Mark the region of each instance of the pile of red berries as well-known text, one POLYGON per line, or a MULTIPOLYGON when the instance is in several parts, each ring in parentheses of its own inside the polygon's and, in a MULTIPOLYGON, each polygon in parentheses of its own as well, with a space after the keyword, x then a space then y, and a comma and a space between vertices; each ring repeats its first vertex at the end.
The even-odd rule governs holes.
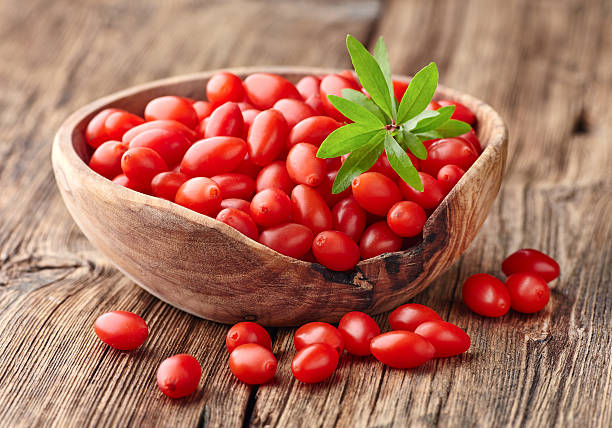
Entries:
MULTIPOLYGON (((343 351, 356 356, 367 356, 371 354, 382 363, 391 367, 402 369, 420 366, 433 358, 449 357, 463 353, 470 348, 470 338, 461 328, 444 321, 434 310, 419 304, 406 304, 399 307, 388 316, 392 331, 381 334, 379 325, 366 313, 355 311, 344 314, 337 328, 325 322, 312 322, 304 325, 295 331, 294 342, 296 350, 291 366, 294 377, 303 383, 318 383, 330 377, 336 369, 343 351)), ((240 322, 230 329, 226 337, 226 346, 229 353, 229 366, 232 373, 242 382, 253 385, 266 383, 274 377, 277 369, 277 361, 272 351, 272 341, 268 332, 259 324, 252 322, 240 322)), ((144 320, 136 314, 124 311, 115 311, 101 315, 95 322, 94 329, 99 338, 110 346, 120 350, 133 350, 141 346, 148 337, 148 328, 144 320)), ((162 361, 157 372, 158 388, 167 396, 177 398, 189 395, 197 389, 201 376, 201 366, 195 358, 187 354, 179 354, 162 361)))
MULTIPOLYGON (((351 71, 323 76, 307 76, 294 85, 281 76, 263 73, 252 74, 243 81, 231 73, 223 72, 212 77, 206 87, 207 102, 175 96, 164 96, 151 100, 144 109, 144 118, 116 108, 105 109, 92 118, 85 131, 86 142, 95 149, 88 164, 94 171, 128 188, 169 200, 225 223, 247 236, 285 255, 309 261, 317 261, 331 270, 350 270, 358 261, 404 248, 420 236, 426 219, 479 156, 481 148, 474 129, 460 137, 425 141, 429 156, 423 161, 409 154, 423 182, 424 192, 418 192, 401 180, 391 166, 384 152, 370 170, 355 178, 351 187, 338 194, 331 193, 332 185, 344 158, 320 159, 316 155, 319 146, 328 135, 348 121, 328 100, 327 95, 340 95, 344 88, 363 90, 351 71)), ((452 101, 431 101, 429 109, 452 104, 456 107, 452 118, 475 125, 475 115, 463 105, 452 101)), ((407 87, 406 83, 394 81, 395 97, 400 100, 407 87)))
POLYGON ((505 315, 511 308, 518 312, 530 314, 540 311, 547 305, 550 295, 548 284, 559 276, 560 268, 557 262, 546 254, 534 249, 521 249, 507 257, 502 264, 502 271, 507 277, 505 284, 491 274, 481 273, 470 276, 463 284, 462 294, 464 303, 473 311, 478 314, 489 317, 499 317, 505 315))

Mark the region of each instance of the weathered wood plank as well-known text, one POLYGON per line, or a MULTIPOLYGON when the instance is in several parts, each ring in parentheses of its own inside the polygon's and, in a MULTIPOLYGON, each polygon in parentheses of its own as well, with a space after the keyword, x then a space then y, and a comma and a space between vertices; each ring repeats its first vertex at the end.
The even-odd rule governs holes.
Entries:
POLYGON ((365 39, 378 12, 378 1, 340 2, 309 1, 276 3, 272 9, 264 2, 221 0, 200 4, 189 1, 65 2, 27 2, 9 1, 0 3, 0 57, 7 59, 0 64, 0 184, 0 390, 0 425, 29 426, 52 424, 57 426, 116 425, 150 426, 241 425, 247 411, 252 389, 236 381, 229 373, 223 339, 228 327, 194 318, 156 300, 118 273, 82 236, 64 208, 52 178, 49 155, 50 143, 59 124, 69 113, 90 100, 125 87, 166 76, 235 65, 280 64, 314 64, 333 67, 349 65, 344 53, 344 35, 350 30, 365 39), (119 353, 101 345, 91 330, 92 323, 99 314, 112 309, 133 310, 143 315, 152 329, 146 345, 135 353, 119 353), (173 401, 161 396, 155 384, 155 371, 161 359, 181 351, 194 354, 203 365, 203 388, 189 400, 173 401), (315 35, 326 43, 305 43, 315 35))
MULTIPOLYGON (((365 360, 344 358, 338 371, 328 383, 308 388, 287 380, 288 368, 281 375, 281 385, 261 386, 251 421, 256 426, 284 426, 297 420, 311 426, 522 426, 610 426, 612 394, 612 270, 609 263, 612 253, 612 181, 609 172, 612 161, 610 108, 612 100, 612 32, 609 27, 612 11, 607 2, 529 2, 453 1, 425 2, 398 0, 388 2, 377 32, 386 36, 394 72, 411 74, 431 60, 438 61, 442 83, 487 100, 508 120, 511 138, 508 172, 498 202, 480 234, 463 258, 434 284, 414 300, 436 308, 446 319, 465 328, 474 340, 470 352, 458 358, 435 361, 413 371, 391 370, 365 360), (511 313, 496 321, 475 316, 461 302, 461 284, 469 275, 482 271, 498 275, 502 258, 519 247, 537 247, 556 257, 562 267, 562 276, 555 282, 550 305, 542 313, 530 316, 511 313)), ((290 353, 290 331, 280 333, 288 338, 277 347, 290 353)))

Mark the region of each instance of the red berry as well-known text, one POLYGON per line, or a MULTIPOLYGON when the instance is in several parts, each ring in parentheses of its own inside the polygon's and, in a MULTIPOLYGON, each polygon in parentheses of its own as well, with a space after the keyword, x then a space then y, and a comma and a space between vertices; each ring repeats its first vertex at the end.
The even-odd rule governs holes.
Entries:
POLYGON ((280 160, 271 163, 261 169, 257 176, 256 183, 256 190, 259 191, 269 188, 277 188, 283 190, 285 193, 290 194, 295 185, 288 174, 285 161, 280 160))
POLYGON ((172 168, 179 164, 186 152, 191 146, 191 142, 181 133, 177 131, 159 128, 144 131, 132 138, 129 144, 129 148, 142 147, 147 147, 157 152, 164 160, 169 167, 172 168))
POLYGON ((238 209, 232 208, 224 208, 216 215, 216 220, 220 221, 239 231, 246 236, 256 241, 258 240, 259 234, 257 226, 250 215, 238 209))
POLYGON ((427 321, 419 325, 414 332, 423 337, 433 345, 435 349, 435 357, 440 358, 458 355, 468 350, 470 346, 470 338, 464 330, 450 323, 438 319, 433 321, 427 321))
POLYGON ((206 94, 209 101, 213 106, 218 106, 228 102, 239 102, 243 101, 246 95, 242 82, 238 76, 228 72, 220 72, 211 77, 206 86, 206 94))
POLYGON ((291 128, 304 119, 317 115, 316 111, 303 101, 294 99, 281 99, 275 103, 273 108, 281 113, 285 118, 290 129, 291 128))
POLYGON ((179 172, 170 171, 168 172, 163 172, 156 175, 152 180, 151 184, 152 194, 155 196, 174 202, 178 190, 181 186, 188 178, 186 175, 179 172))
POLYGON ((125 175, 132 181, 143 187, 150 188, 151 181, 155 175, 168 170, 168 167, 162 157, 155 151, 149 148, 143 147, 136 147, 128 150, 124 153, 121 159, 121 167, 125 175))
POLYGON ((445 192, 440 183, 430 175, 423 172, 419 172, 420 178, 424 187, 424 191, 420 192, 410 186, 402 180, 399 180, 399 187, 404 197, 408 200, 415 202, 425 209, 430 210, 435 209, 445 197, 445 192))
POLYGON ((209 178, 203 177, 196 177, 185 181, 177 191, 175 199, 176 203, 190 209, 205 215, 212 216, 216 215, 220 208, 222 197, 221 190, 217 184, 209 178))
POLYGON ((182 123, 189 128, 193 129, 197 126, 199 122, 197 114, 192 104, 183 98, 175 96, 162 96, 152 100, 146 105, 144 114, 147 121, 160 120, 174 120, 182 123))
POLYGON ((288 133, 288 126, 286 121, 282 114, 275 110, 272 109, 263 111, 257 115, 249 129, 248 134, 247 141, 250 159, 255 165, 264 166, 272 162, 280 155, 284 148, 288 133))
POLYGON ((370 343, 372 339, 380 334, 380 328, 374 319, 362 312, 354 311, 344 315, 339 322, 338 329, 343 336, 345 349, 351 354, 361 356, 365 356, 370 354, 370 343))
POLYGON ((215 175, 231 172, 237 168, 242 163, 247 151, 247 146, 243 139, 232 137, 214 137, 207 139, 201 140, 192 145, 185 154, 181 163, 180 170, 183 173, 191 177, 211 177, 215 175))
POLYGON ((339 356, 336 349, 325 343, 317 343, 305 347, 298 351, 292 362, 292 371, 295 378, 304 383, 318 383, 328 378, 332 375, 336 368, 339 360, 339 356))
POLYGON ((377 336, 372 339, 370 345, 370 349, 375 358, 384 364, 394 368, 403 369, 416 367, 422 365, 431 359, 435 353, 435 347, 425 339, 419 335, 409 331, 392 331, 377 336))
POLYGON ((341 123, 327 116, 313 116, 305 119, 296 124, 291 130, 288 137, 287 144, 288 147, 292 147, 299 143, 305 143, 312 144, 318 147, 325 139, 332 132, 341 126, 341 123))
POLYGON ((276 359, 270 350, 258 344, 250 343, 241 345, 236 348, 231 352, 229 360, 229 367, 233 374, 242 382, 252 385, 257 385, 265 383, 269 381, 274 377, 277 367, 277 363, 276 359))
POLYGON ((352 184, 352 189, 353 195, 360 206, 370 213, 381 216, 386 216, 388 211, 393 205, 401 200, 401 194, 399 189, 393 180, 382 174, 375 172, 366 172, 353 179, 352 184))
POLYGON ((292 147, 287 156, 286 163, 287 172, 292 180, 297 183, 315 187, 321 184, 325 177, 327 165, 324 159, 320 159, 316 155, 318 148, 312 144, 304 143, 299 143, 292 147))
POLYGON ((244 138, 246 134, 243 116, 237 104, 232 102, 227 102, 214 110, 206 122, 204 129, 200 128, 201 133, 207 138, 210 138, 220 136, 226 136, 244 138))
POLYGON ((432 309, 423 305, 414 303, 410 303, 401 306, 395 309, 389 316, 389 321, 390 327, 394 330, 402 330, 414 332, 417 327, 424 322, 434 320, 441 320, 441 317, 432 309))
POLYGON ((437 102, 441 107, 453 105, 455 106, 454 114, 450 117, 453 119, 463 121, 473 126, 476 122, 476 117, 474 113, 470 109, 464 105, 456 101, 446 100, 441 100, 437 102))
POLYGON ((470 276, 463 284, 462 295, 464 303, 474 312, 480 315, 491 317, 500 317, 507 313, 510 308, 510 296, 508 290, 500 280, 489 274, 481 273, 470 276))
POLYGON ((421 234, 425 223, 427 219, 427 215, 421 206, 414 202, 410 201, 401 201, 392 206, 387 215, 387 222, 392 231, 399 236, 404 237, 413 237, 421 234))
POLYGON ((167 396, 173 398, 181 398, 189 395, 196 391, 201 377, 201 367, 199 363, 193 356, 186 354, 178 354, 164 360, 160 365, 157 371, 157 384, 160 390, 167 396))
POLYGON ((226 337, 226 346, 229 353, 230 353, 237 347, 249 343, 254 343, 264 347, 272 351, 272 342, 269 334, 265 328, 258 324, 253 322, 239 322, 230 328, 226 337))
POLYGON ((546 254, 534 249, 522 249, 513 253, 504 260, 502 264, 502 270, 506 276, 520 272, 531 272, 537 274, 546 281, 549 282, 557 278, 560 272, 560 268, 557 262, 546 254))
POLYGON ((338 271, 350 270, 359 262, 360 256, 359 248, 355 242, 346 234, 342 232, 328 230, 320 233, 315 237, 312 247, 313 253, 318 262, 331 270, 338 271))
POLYGON ((294 339, 294 344, 297 351, 316 343, 324 343, 329 345, 337 351, 338 355, 341 355, 344 348, 344 341, 342 336, 336 328, 330 324, 322 322, 311 322, 302 326, 295 332, 294 339))
POLYGON ((365 212, 351 195, 335 204, 331 213, 332 219, 333 229, 346 233, 352 239, 356 242, 358 242, 366 226, 367 216, 365 212))
POLYGON ((360 246, 361 258, 365 260, 385 253, 398 251, 401 249, 403 241, 401 237, 397 235, 391 230, 386 221, 380 221, 373 224, 366 229, 363 234, 360 241, 360 246))
POLYGON ((250 177, 248 175, 236 173, 226 173, 213 176, 210 178, 219 185, 224 199, 229 198, 250 199, 255 191, 255 181, 250 177))
POLYGON ((116 349, 123 350, 134 350, 141 346, 148 337, 148 328, 144 320, 139 316, 133 313, 126 311, 112 311, 99 316, 95 322, 94 329, 97 336, 106 344, 116 349))
POLYGON ((546 281, 536 274, 529 272, 521 272, 512 274, 508 277, 505 284, 510 294, 511 307, 516 311, 523 313, 534 313, 543 309, 549 301, 550 291, 546 281))
POLYGON ((250 209, 252 218, 257 224, 265 227, 269 227, 287 222, 291 218, 292 204, 289 196, 280 189, 271 188, 262 190, 255 195, 252 200, 250 209))
POLYGON ((293 84, 286 79, 277 75, 266 73, 256 73, 247 77, 244 82, 244 86, 249 102, 256 108, 261 110, 270 109, 279 100, 287 98, 300 100, 301 96, 293 84))
POLYGON ((302 258, 311 248, 314 236, 311 230, 304 225, 293 223, 284 224, 268 228, 261 232, 260 237, 260 243, 284 255, 298 259, 302 258))
POLYGON ((121 158, 128 148, 126 145, 118 141, 106 141, 99 146, 94 152, 91 157, 89 163, 90 168, 99 174, 109 179, 112 179, 122 173, 121 164, 121 158))
POLYGON ((459 167, 455 165, 450 164, 444 166, 438 171, 437 178, 438 182, 444 189, 448 193, 457 183, 461 178, 464 175, 465 171, 459 167))

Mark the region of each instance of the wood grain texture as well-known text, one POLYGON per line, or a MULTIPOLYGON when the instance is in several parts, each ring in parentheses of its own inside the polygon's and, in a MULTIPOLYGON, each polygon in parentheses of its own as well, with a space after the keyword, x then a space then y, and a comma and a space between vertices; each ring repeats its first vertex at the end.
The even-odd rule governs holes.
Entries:
MULTIPOLYGON (((0 3, 0 73, 0 397, 0 425, 13 426, 127 426, 549 426, 609 427, 612 423, 612 247, 612 183, 609 170, 612 165, 612 7, 607 0, 436 1, 394 0, 383 2, 265 1, 88 1, 22 2, 7 0, 0 3), (488 101, 509 123, 511 139, 507 171, 499 198, 479 235, 461 259, 414 300, 429 305, 470 333, 474 345, 463 357, 435 361, 412 371, 390 370, 367 359, 345 357, 331 380, 318 386, 300 386, 290 377, 293 329, 273 330, 280 371, 273 384, 251 389, 235 381, 227 369, 223 337, 228 328, 192 317, 156 300, 119 273, 84 238, 64 208, 52 178, 49 143, 58 126, 71 111, 107 93, 158 78, 227 66, 275 64, 347 67, 343 37, 348 31, 363 41, 383 34, 389 46, 394 73, 412 74, 431 59, 438 61, 442 83, 488 101), (471 314, 460 301, 461 284, 468 275, 483 271, 498 275, 502 257, 521 247, 536 247, 555 257, 563 268, 545 312, 530 316, 511 313, 496 321, 471 314), (101 346, 90 328, 97 315, 111 309, 133 310, 143 314, 153 332, 144 348, 134 354, 119 353, 101 346), (155 390, 154 372, 161 359, 177 352, 193 352, 205 368, 201 390, 185 402, 168 401, 155 390)), ((385 315, 377 318, 386 329, 385 315)))
MULTIPOLYGON (((103 98, 79 109, 62 124, 54 140, 52 158, 55 176, 64 201, 76 223, 93 244, 125 274, 160 299, 190 313, 210 320, 231 324, 243 321, 255 321, 265 326, 299 326, 312 321, 338 322, 345 313, 356 310, 375 314, 393 309, 419 293, 455 261, 470 244, 485 220, 501 185, 507 150, 507 130, 501 118, 489 105, 468 95, 439 86, 436 96, 440 99, 455 99, 467 105, 476 115, 483 152, 424 224, 422 241, 405 251, 390 253, 359 262, 354 269, 344 272, 329 271, 319 264, 306 262, 282 255, 246 237, 229 226, 165 200, 126 189, 95 173, 87 166, 90 151, 84 137, 84 130, 94 114, 105 108, 121 108, 141 115, 150 100, 161 95, 171 94, 196 98, 216 70, 166 79, 137 86, 103 98)), ((232 73, 242 78, 256 72, 280 74, 295 83, 304 76, 330 74, 330 69, 292 67, 260 68, 229 68, 232 73)))

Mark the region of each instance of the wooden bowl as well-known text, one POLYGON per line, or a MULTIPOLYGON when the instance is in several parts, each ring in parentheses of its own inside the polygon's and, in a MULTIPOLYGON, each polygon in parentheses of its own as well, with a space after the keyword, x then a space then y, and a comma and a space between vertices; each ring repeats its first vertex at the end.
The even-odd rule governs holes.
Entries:
MULTIPOLYGON (((475 98, 440 86, 436 98, 459 100, 474 111, 478 119, 478 134, 485 150, 429 218, 424 228, 422 242, 405 251, 386 254, 360 262, 355 269, 345 272, 332 272, 318 264, 301 261, 280 254, 246 237, 227 225, 168 201, 134 191, 116 184, 92 171, 87 165, 91 151, 84 138, 83 132, 89 120, 101 109, 115 106, 141 115, 148 100, 165 95, 176 95, 203 99, 207 80, 217 71, 211 71, 161 80, 131 88, 100 99, 76 111, 62 125, 55 137, 52 157, 55 176, 64 201, 74 219, 88 239, 124 273, 145 289, 167 303, 198 316, 223 323, 233 323, 246 320, 255 321, 267 326, 291 326, 313 321, 337 322, 346 312, 357 310, 375 314, 395 308, 421 291, 452 264, 469 245, 482 225, 499 190, 504 169, 507 149, 507 130, 500 116, 489 106, 475 98)), ((273 67, 269 68, 244 68, 229 70, 241 77, 257 71, 277 73, 295 82, 305 75, 330 73, 334 70, 296 67, 273 67)), ((409 80, 404 76, 396 76, 401 80, 409 80)))

